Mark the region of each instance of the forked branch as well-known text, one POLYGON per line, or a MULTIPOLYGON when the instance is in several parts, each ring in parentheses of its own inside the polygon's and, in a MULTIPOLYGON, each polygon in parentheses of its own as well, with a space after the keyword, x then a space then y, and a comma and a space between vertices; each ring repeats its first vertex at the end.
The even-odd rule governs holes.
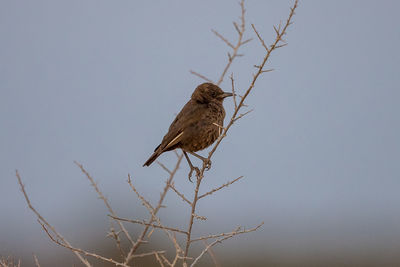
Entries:
MULTIPOLYGON (((256 65, 257 71, 253 76, 250 84, 238 103, 236 101, 236 94, 234 86, 234 79, 232 74, 231 79, 232 91, 234 95, 233 99, 235 108, 230 120, 227 126, 222 128, 223 130, 210 152, 209 151, 208 160, 210 161, 212 156, 224 138, 226 137, 227 133, 231 127, 236 121, 252 111, 252 110, 240 114, 239 111, 245 106, 244 102, 253 89, 260 75, 272 70, 265 70, 264 68, 272 52, 286 44, 283 39, 283 37, 286 33, 287 28, 292 24, 292 19, 298 4, 298 0, 296 0, 283 27, 279 26, 275 27, 276 34, 275 39, 269 47, 265 43, 253 24, 252 27, 257 37, 266 51, 261 64, 256 65)), ((214 192, 231 184, 229 182, 216 189, 202 195, 199 195, 199 191, 202 179, 204 178, 204 172, 206 169, 205 163, 197 175, 196 187, 195 187, 193 200, 191 201, 192 205, 191 213, 187 232, 188 232, 185 249, 184 257, 186 258, 188 254, 190 245, 192 241, 191 237, 194 219, 195 217, 196 207, 198 200, 213 193, 214 192)), ((218 86, 222 81, 234 58, 238 56, 237 51, 244 42, 241 41, 245 30, 245 21, 244 16, 245 12, 243 0, 240 5, 242 10, 241 23, 242 21, 240 28, 235 22, 234 25, 239 35, 238 41, 232 55, 229 55, 228 63, 222 73, 220 78, 217 83, 218 86)), ((232 236, 229 235, 215 241, 209 245, 210 247, 232 236)), ((192 267, 206 251, 202 251, 204 252, 191 264, 192 267)), ((184 266, 187 266, 187 260, 184 258, 184 266)), ((226 38, 222 39, 227 43, 226 38)))
MULTIPOLYGON (((236 58, 242 56, 242 54, 239 54, 239 50, 242 46, 246 44, 252 40, 251 38, 249 39, 243 40, 245 31, 245 15, 244 0, 240 1, 241 15, 238 22, 233 22, 233 25, 236 30, 238 35, 235 43, 230 42, 227 38, 212 28, 212 32, 220 39, 230 48, 230 52, 228 52, 228 60, 221 74, 216 83, 216 85, 220 85, 222 83, 227 72, 236 58)), ((208 82, 214 83, 212 80, 201 74, 190 69, 190 73, 208 82)))
MULTIPOLYGON (((34 212, 37 217, 38 220, 41 225, 44 225, 50 229, 56 236, 61 241, 68 246, 72 246, 71 245, 62 235, 58 233, 54 227, 49 223, 47 221, 33 206, 26 192, 20 176, 18 170, 16 170, 16 176, 22 192, 25 198, 27 204, 30 209, 34 212)), ((93 266, 87 261, 88 260, 78 253, 78 252, 74 251, 74 253, 83 264, 88 267, 93 266)))
MULTIPOLYGON (((174 168, 170 173, 170 175, 162 192, 160 196, 160 198, 157 205, 151 213, 150 212, 151 216, 150 218, 147 222, 147 224, 152 224, 155 220, 154 216, 156 216, 158 212, 163 205, 164 200, 172 182, 174 178, 176 173, 179 168, 183 155, 177 155, 178 159, 176 164, 174 168)), ((133 257, 134 254, 138 249, 144 241, 147 233, 151 227, 150 225, 145 225, 145 226, 142 232, 136 242, 134 246, 132 246, 125 260, 125 264, 128 264, 133 257)), ((132 190, 134 187, 131 186, 132 190)), ((177 248, 176 244, 175 247, 177 248)))

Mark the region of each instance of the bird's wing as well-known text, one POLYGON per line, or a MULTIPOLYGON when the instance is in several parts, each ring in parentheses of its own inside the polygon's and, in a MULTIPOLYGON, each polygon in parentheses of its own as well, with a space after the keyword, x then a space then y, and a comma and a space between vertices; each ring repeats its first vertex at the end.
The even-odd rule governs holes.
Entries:
POLYGON ((168 150, 169 149, 181 141, 182 136, 184 133, 184 131, 181 132, 172 140, 165 146, 164 150, 168 150))
POLYGON ((204 113, 204 108, 203 104, 193 103, 191 99, 182 109, 175 119, 171 124, 168 132, 164 137, 160 147, 161 151, 166 151, 172 149, 177 144, 184 138, 185 129, 190 125, 196 121, 202 118, 202 114, 204 113))

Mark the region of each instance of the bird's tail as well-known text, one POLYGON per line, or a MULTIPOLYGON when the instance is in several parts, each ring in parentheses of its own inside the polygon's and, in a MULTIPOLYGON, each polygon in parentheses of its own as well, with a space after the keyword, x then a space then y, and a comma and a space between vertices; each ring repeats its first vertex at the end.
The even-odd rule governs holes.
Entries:
POLYGON ((148 160, 144 163, 143 167, 146 166, 150 166, 158 157, 161 153, 157 151, 155 151, 148 160))

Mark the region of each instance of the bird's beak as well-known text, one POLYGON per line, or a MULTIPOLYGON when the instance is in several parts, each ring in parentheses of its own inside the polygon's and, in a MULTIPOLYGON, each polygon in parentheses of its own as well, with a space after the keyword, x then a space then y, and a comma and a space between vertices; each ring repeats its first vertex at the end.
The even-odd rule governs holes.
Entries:
POLYGON ((224 93, 220 95, 220 98, 224 99, 224 98, 233 96, 233 93, 228 92, 224 92, 224 93))

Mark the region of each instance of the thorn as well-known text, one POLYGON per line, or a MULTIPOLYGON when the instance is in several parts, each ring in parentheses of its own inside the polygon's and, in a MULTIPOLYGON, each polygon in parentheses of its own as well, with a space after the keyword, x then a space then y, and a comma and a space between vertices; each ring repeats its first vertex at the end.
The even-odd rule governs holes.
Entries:
POLYGON ((283 43, 285 44, 275 46, 276 49, 279 48, 283 47, 287 45, 287 43, 283 43))
POLYGON ((275 24, 273 27, 277 35, 279 35, 279 31, 278 30, 275 26, 275 24))
POLYGON ((240 32, 242 31, 240 31, 238 26, 236 22, 233 22, 233 24, 235 28, 239 35, 243 34, 240 32))
POLYGON ((240 45, 243 45, 253 40, 253 38, 250 38, 242 42, 241 43, 240 45))
POLYGON ((211 31, 218 37, 223 41, 230 47, 233 49, 235 48, 226 38, 216 31, 217 30, 212 29, 211 31))
POLYGON ((190 70, 190 73, 196 76, 209 82, 214 83, 213 81, 203 75, 196 72, 192 70, 190 70))
POLYGON ((239 115, 239 116, 234 119, 234 121, 236 121, 241 118, 253 111, 255 109, 252 109, 248 111, 239 115))
POLYGON ((274 69, 268 69, 266 70, 262 70, 261 73, 264 73, 274 71, 274 69))
POLYGON ((258 38, 262 45, 267 51, 268 54, 270 51, 264 41, 261 37, 257 30, 256 29, 254 25, 255 24, 251 24, 252 27, 258 38))

